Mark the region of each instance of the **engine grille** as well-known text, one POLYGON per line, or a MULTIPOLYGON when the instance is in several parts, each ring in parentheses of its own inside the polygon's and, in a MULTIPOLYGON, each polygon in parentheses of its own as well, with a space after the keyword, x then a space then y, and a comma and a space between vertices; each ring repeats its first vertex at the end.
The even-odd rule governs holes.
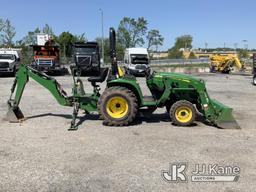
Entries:
POLYGON ((76 57, 77 61, 77 64, 80 66, 87 66, 91 65, 91 56, 78 56, 76 57))
POLYGON ((135 67, 135 69, 140 69, 145 70, 147 67, 144 65, 137 64, 135 67))
POLYGON ((7 62, 0 62, 0 68, 9 68, 9 63, 7 62))
POLYGON ((36 61, 37 65, 43 65, 52 66, 53 65, 53 61, 49 59, 37 59, 36 61))

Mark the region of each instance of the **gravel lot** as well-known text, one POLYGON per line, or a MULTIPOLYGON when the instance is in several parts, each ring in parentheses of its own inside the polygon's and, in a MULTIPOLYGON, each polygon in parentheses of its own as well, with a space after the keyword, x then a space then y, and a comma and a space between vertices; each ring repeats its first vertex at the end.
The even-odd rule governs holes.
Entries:
MULTIPOLYGON (((102 125, 102 120, 97 120, 97 115, 84 116, 80 112, 80 125, 77 131, 67 131, 71 120, 72 108, 59 106, 49 92, 33 81, 29 82, 25 90, 20 107, 28 120, 20 124, 11 124, 4 120, 7 109, 5 104, 8 99, 13 78, 7 77, 0 79, 0 115, 1 119, 0 130, 0 191, 123 191, 223 191, 227 192, 248 191, 255 191, 256 185, 256 167, 255 163, 256 155, 256 120, 256 88, 252 84, 252 76, 209 74, 202 74, 198 77, 206 80, 208 91, 211 97, 216 99, 234 109, 234 115, 242 130, 222 130, 197 122, 197 126, 191 127, 176 127, 172 125, 164 109, 157 110, 152 117, 143 118, 137 124, 127 127, 107 127, 102 125), (239 166, 241 170, 239 182, 205 182, 195 183, 190 180, 186 183, 167 183, 161 177, 161 170, 169 170, 169 163, 187 162, 189 167, 187 174, 189 176, 195 164, 213 164, 239 166)), ((72 83, 71 75, 63 77, 56 77, 65 90, 70 94, 72 83)), ((145 95, 149 93, 143 79, 139 79, 145 95)), ((92 91, 91 86, 86 82, 86 90, 92 91)))

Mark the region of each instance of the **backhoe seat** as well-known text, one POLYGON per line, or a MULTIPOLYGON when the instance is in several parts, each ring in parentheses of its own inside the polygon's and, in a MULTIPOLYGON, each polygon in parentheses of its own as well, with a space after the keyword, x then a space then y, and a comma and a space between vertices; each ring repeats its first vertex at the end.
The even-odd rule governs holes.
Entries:
POLYGON ((92 77, 88 78, 88 81, 95 84, 96 82, 103 83, 101 82, 105 81, 106 78, 108 73, 109 68, 101 68, 100 71, 100 75, 96 77, 92 77))

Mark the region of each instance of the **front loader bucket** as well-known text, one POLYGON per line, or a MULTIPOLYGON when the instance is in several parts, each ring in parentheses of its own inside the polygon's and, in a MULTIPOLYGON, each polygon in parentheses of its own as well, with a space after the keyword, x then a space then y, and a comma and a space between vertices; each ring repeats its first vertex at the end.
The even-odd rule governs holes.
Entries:
POLYGON ((7 120, 12 123, 17 123, 23 121, 25 119, 23 114, 18 106, 11 106, 8 102, 8 109, 7 116, 7 120))
POLYGON ((216 126, 220 128, 227 129, 240 129, 240 127, 234 118, 232 114, 232 108, 226 106, 219 102, 215 100, 211 100, 211 103, 214 109, 215 113, 215 119, 213 121, 216 126))

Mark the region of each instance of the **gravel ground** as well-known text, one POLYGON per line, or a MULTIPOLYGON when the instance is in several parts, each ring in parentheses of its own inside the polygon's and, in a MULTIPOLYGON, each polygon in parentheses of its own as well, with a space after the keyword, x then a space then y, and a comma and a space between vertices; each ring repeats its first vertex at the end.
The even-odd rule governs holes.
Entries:
MULTIPOLYGON (((153 116, 142 118, 137 124, 127 127, 107 127, 102 125, 102 120, 97 120, 97 114, 84 117, 82 113, 79 114, 81 123, 77 131, 67 131, 71 120, 72 108, 59 106, 47 90, 31 80, 27 85, 20 106, 24 114, 29 119, 21 124, 12 124, 5 121, 6 105, 13 79, 9 77, 0 79, 0 115, 1 119, 0 130, 0 191, 123 191, 224 191, 228 192, 247 191, 255 191, 256 185, 255 161, 256 157, 255 119, 256 115, 256 88, 251 83, 251 76, 211 74, 201 74, 200 78, 206 80, 208 91, 211 97, 216 99, 234 109, 234 115, 242 130, 221 130, 196 121, 197 126, 191 127, 176 127, 172 125, 164 109, 157 110, 153 116), (239 166, 241 171, 238 182, 191 182, 189 177, 187 183, 166 183, 161 176, 161 170, 169 170, 169 163, 187 162, 188 166, 187 175, 189 176, 195 164, 213 164, 239 166)), ((73 83, 71 76, 57 77, 59 82, 69 94, 73 83)), ((142 78, 138 80, 145 94, 149 93, 142 78)), ((93 89, 87 82, 85 86, 89 93, 93 89)))

